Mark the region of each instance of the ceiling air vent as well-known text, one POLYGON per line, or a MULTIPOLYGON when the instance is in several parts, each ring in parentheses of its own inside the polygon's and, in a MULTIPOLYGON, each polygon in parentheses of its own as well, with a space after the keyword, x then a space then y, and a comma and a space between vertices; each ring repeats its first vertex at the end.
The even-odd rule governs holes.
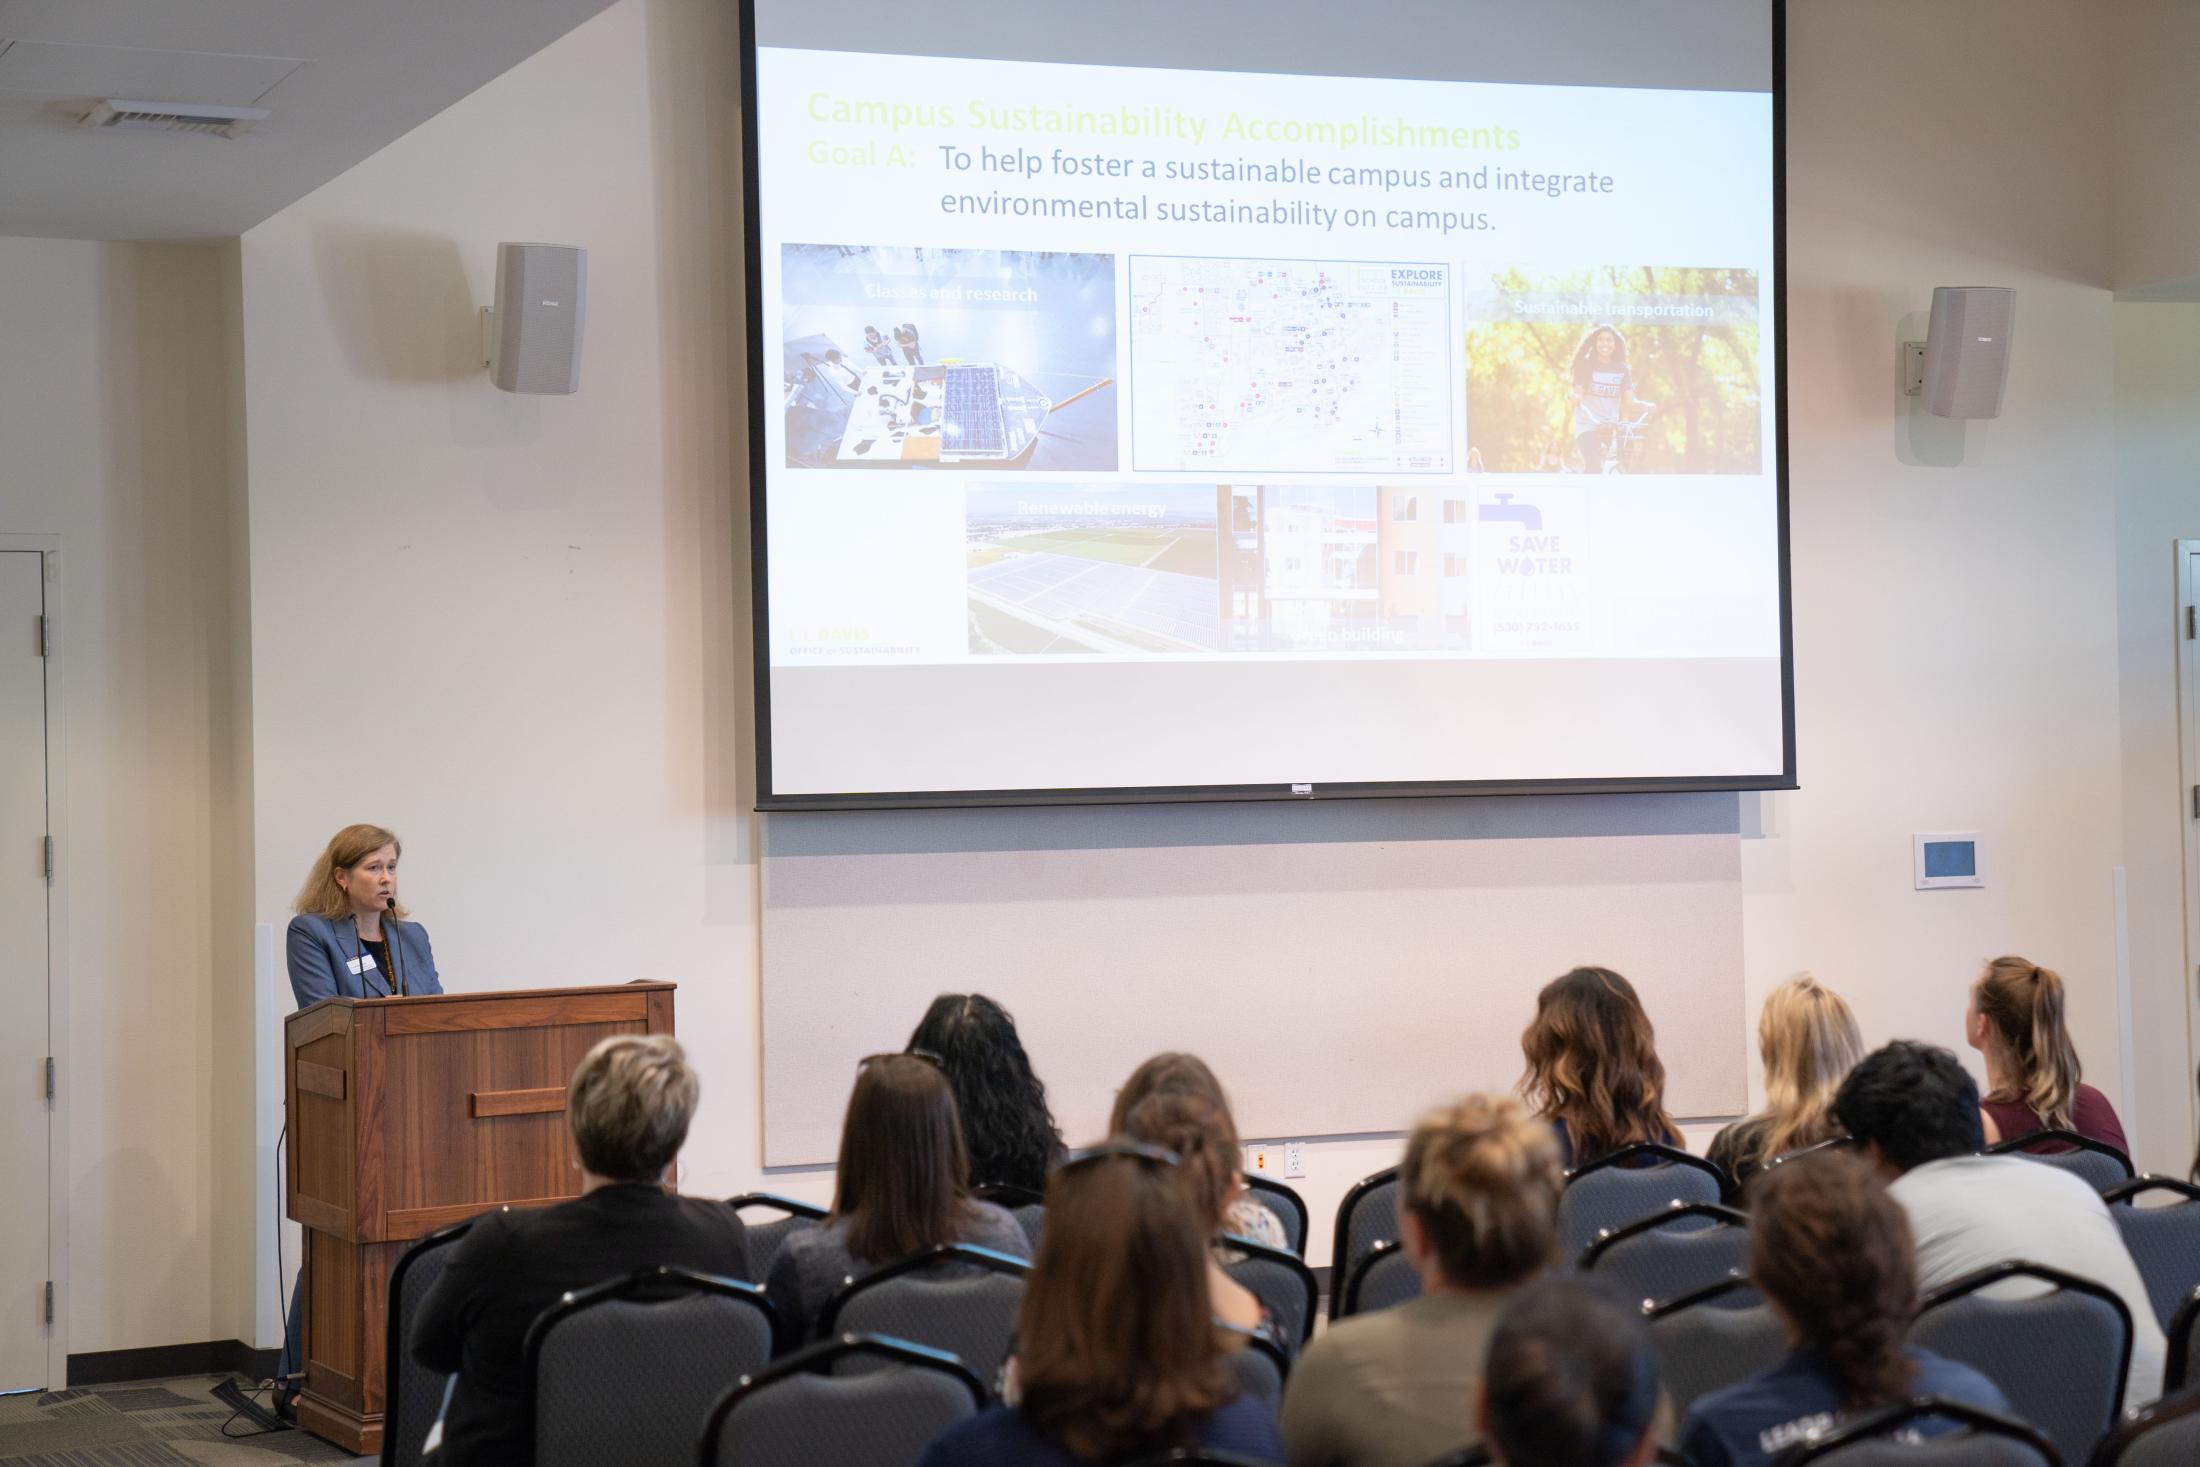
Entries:
POLYGON ((269 109, 109 99, 98 102, 81 122, 86 128, 207 134, 228 138, 237 136, 270 115, 269 109))

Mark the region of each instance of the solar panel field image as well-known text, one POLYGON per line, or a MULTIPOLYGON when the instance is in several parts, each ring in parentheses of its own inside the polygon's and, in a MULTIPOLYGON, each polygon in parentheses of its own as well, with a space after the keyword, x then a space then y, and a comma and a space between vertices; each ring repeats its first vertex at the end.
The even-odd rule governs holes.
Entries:
POLYGON ((1093 489, 1078 485, 969 492, 966 528, 970 650, 986 654, 1096 653, 1159 653, 1220 650, 1224 644, 1214 487, 1204 485, 1093 489))

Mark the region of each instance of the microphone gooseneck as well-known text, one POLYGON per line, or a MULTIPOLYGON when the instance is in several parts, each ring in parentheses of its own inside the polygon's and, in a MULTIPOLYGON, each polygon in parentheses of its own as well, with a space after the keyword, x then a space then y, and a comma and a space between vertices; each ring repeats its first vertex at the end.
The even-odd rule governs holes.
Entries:
POLYGON ((385 899, 384 937, 392 971, 389 977, 393 985, 394 996, 405 996, 405 990, 397 929, 399 925, 396 902, 393 894, 385 899))

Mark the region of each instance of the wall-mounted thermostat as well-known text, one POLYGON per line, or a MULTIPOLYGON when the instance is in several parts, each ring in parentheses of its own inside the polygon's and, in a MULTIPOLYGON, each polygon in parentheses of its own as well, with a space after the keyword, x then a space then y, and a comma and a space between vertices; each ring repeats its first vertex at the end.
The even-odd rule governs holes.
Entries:
POLYGON ((1915 889, 1978 888, 1984 885, 1979 853, 1980 837, 1977 832, 1914 834, 1913 839, 1915 889))

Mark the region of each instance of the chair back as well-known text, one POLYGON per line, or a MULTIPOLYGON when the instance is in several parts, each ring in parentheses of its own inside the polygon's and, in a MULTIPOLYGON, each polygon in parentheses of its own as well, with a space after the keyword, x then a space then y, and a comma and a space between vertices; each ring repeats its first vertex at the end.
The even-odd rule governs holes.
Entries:
POLYGON ((1645 1142, 1625 1146, 1569 1173, 1558 1216, 1563 1244, 1569 1256, 1577 1257, 1605 1231, 1616 1231, 1641 1218, 1663 1211, 1672 1203, 1722 1203, 1731 1192, 1731 1183, 1722 1169, 1708 1161, 1667 1145, 1645 1142))
POLYGON ((2191 1386, 2200 1385, 2200 1285, 2179 1304, 2168 1330, 2164 1386, 2165 1394, 2174 1393, 2191 1386))
POLYGON ((1012 1214, 1024 1231, 1032 1257, 1036 1256, 1044 1226, 1044 1195, 1027 1188, 1001 1182, 974 1188, 974 1195, 981 1200, 1000 1206, 1012 1214))
POLYGON ((1338 1318, 1380 1310, 1418 1298, 1423 1291, 1420 1276, 1404 1253, 1401 1242, 1389 1241, 1380 1244, 1363 1258, 1346 1284, 1341 1308, 1335 1312, 1338 1318))
POLYGON ((452 1377, 419 1364, 408 1349, 411 1324, 423 1299, 441 1277, 451 1255, 450 1249, 472 1226, 470 1219, 424 1236, 403 1254, 393 1268, 389 1285, 385 1350, 385 1397, 380 1467, 418 1467, 422 1460, 424 1439, 437 1418, 452 1377))
POLYGON ((2170 1395, 2133 1415, 2096 1449, 2090 1467, 2189 1467, 2200 1462, 2200 1390, 2170 1395))
POLYGON ((1676 1419, 1684 1417, 1697 1398, 1777 1366, 1789 1351, 1784 1328, 1745 1279, 1733 1278, 1646 1308, 1651 1349, 1676 1419))
POLYGON ((1281 1226, 1288 1251, 1303 1257, 1309 1225, 1309 1212, 1303 1199, 1293 1188, 1258 1175, 1247 1175, 1245 1181, 1247 1186, 1246 1199, 1273 1213, 1281 1226))
POLYGON ((537 1467, 579 1467, 613 1461, 660 1462, 691 1459, 706 1415, 727 1382, 764 1367, 771 1357, 777 1332, 775 1312, 755 1285, 677 1268, 646 1269, 567 1295, 535 1319, 524 1345, 533 1383, 537 1467))
POLYGON ((806 1202, 772 1193, 749 1193, 730 1198, 727 1205, 740 1215, 755 1210, 775 1211, 781 1215, 759 1222, 743 1217, 746 1230, 751 1280, 759 1283, 769 1278, 772 1265, 787 1237, 793 1233, 813 1227, 827 1216, 827 1209, 806 1202))
POLYGON ((1240 1392, 1264 1403, 1272 1415, 1280 1412, 1284 1388, 1289 1374, 1290 1359, 1275 1342, 1262 1334, 1218 1322, 1217 1328, 1231 1338, 1234 1346, 1227 1357, 1240 1392))
POLYGON ((908 1342, 870 1336, 847 1336, 812 1345, 737 1383, 718 1398, 704 1425, 699 1449, 688 1456, 706 1467, 814 1467, 820 1463, 908 1467, 938 1434, 983 1410, 986 1395, 976 1376, 952 1356, 908 1342), (837 1368, 860 1355, 882 1368, 843 1375, 837 1368))
POLYGON ((1294 1356, 1312 1333, 1319 1300, 1319 1285, 1312 1271, 1298 1256, 1239 1237, 1224 1234, 1220 1245, 1241 1256, 1223 1265, 1224 1273, 1252 1293, 1269 1313, 1286 1354, 1294 1356))
POLYGON ((1347 1191, 1339 1206, 1333 1234, 1331 1274, 1331 1318, 1339 1317, 1342 1292, 1338 1280, 1348 1280, 1363 1259, 1381 1243, 1398 1239, 1397 1205, 1399 1168, 1391 1167, 1362 1179, 1347 1191))
POLYGON ((1663 1212, 1644 1217, 1617 1230, 1604 1233, 1582 1253, 1579 1267, 1625 1300, 1646 1304, 1687 1295, 1747 1270, 1750 1244, 1746 1214, 1712 1203, 1675 1203, 1663 1212))
POLYGON ((1846 1420, 1824 1434, 1786 1450, 1774 1459, 1774 1467, 1931 1467, 2063 1467, 2064 1459, 2044 1435, 2021 1420, 1944 1398, 1920 1397, 1882 1407, 1846 1420), (1917 1441, 1910 1429, 1923 1420, 1954 1423, 1957 1429, 1917 1441))
POLYGON ((1768 1158, 1763 1165, 1767 1169, 1809 1156, 1834 1151, 1854 1150, 1858 1144, 1853 1136, 1840 1135, 1768 1158))
POLYGON ((2047 1128, 1987 1146, 1987 1154, 2013 1154, 2075 1173, 2098 1192, 2104 1192, 2134 1178, 2135 1172, 2128 1155, 2115 1147, 2066 1129, 2047 1128), (2055 1143, 2055 1150, 2036 1152, 2027 1148, 2044 1143, 2055 1143))
MULTIPOLYGON (((966 1244, 948 1244, 890 1263, 848 1283, 821 1313, 820 1338, 848 1335, 878 1335, 921 1345, 955 1356, 989 1388, 997 1381, 1011 1345, 1030 1264, 1006 1254, 966 1244)), ((879 1356, 852 1351, 833 1367, 840 1374, 885 1368, 879 1356)))
MULTIPOLYGON (((1432 1463, 1428 1467, 1490 1467, 1492 1459, 1489 1447, 1485 1444, 1479 1444, 1449 1454, 1432 1463)), ((1660 1446, 1651 1460, 1662 1467, 1695 1467, 1691 1460, 1676 1449, 1660 1446)))
POLYGON ((2120 1296, 2092 1281, 2019 1260, 1976 1271, 1928 1294, 1908 1329, 1908 1342, 1972 1366, 1996 1382, 2017 1413, 2038 1428, 2068 1462, 2083 1463, 2094 1445, 2113 1428, 2120 1413, 2133 1344, 2133 1321, 2120 1296), (2028 1280, 2035 1291, 2020 1295, 1993 1286, 2014 1282, 2024 1289, 2028 1280))
POLYGON ((1268 1459, 1220 1449, 1194 1446, 1173 1448, 1161 1453, 1133 1460, 1125 1467, 1182 1467, 1186 1464, 1208 1467, 1274 1467, 1268 1459))
POLYGON ((2170 1330, 2180 1306, 2200 1283, 2200 1187, 2168 1178, 2147 1176, 2111 1188, 2102 1194, 2144 1281, 2159 1324, 2170 1330), (2173 1199, 2167 1205, 2143 1206, 2138 1199, 2158 1197, 2173 1199))

